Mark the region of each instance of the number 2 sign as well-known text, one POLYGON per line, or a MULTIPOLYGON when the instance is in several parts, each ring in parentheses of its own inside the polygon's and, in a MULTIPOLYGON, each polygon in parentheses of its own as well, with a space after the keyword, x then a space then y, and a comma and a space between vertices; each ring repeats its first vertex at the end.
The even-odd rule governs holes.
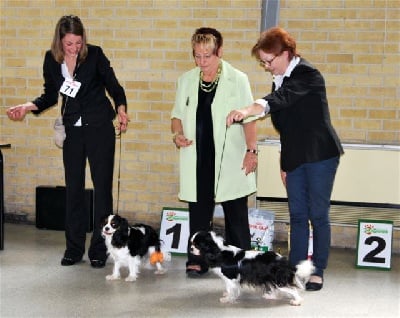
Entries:
POLYGON ((391 265, 392 235, 393 221, 362 220, 358 220, 358 234, 357 257, 357 267, 364 268, 370 268, 368 267, 383 269, 390 269, 391 265))
POLYGON ((163 242, 163 248, 168 251, 172 253, 179 254, 187 254, 187 249, 189 234, 189 214, 187 209, 169 208, 163 208, 161 219, 160 238, 163 242))

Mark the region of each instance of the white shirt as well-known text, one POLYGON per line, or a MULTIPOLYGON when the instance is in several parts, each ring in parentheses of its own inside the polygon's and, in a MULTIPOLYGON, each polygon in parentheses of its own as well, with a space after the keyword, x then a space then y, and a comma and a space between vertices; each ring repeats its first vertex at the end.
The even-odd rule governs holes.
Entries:
MULTIPOLYGON (((281 86, 284 79, 284 77, 290 77, 291 74, 293 70, 297 65, 300 61, 300 57, 296 56, 294 57, 293 57, 288 66, 284 74, 282 75, 274 75, 273 77, 273 81, 275 85, 275 90, 279 89, 281 86)), ((264 107, 264 111, 260 114, 259 113, 258 117, 262 117, 266 115, 270 110, 270 106, 269 106, 267 101, 263 99, 258 99, 253 103, 256 103, 264 107)))
MULTIPOLYGON (((61 64, 61 68, 62 74, 64 78, 69 80, 73 80, 69 72, 66 64, 65 61, 61 64)), ((81 117, 75 122, 74 126, 82 126, 81 117)))

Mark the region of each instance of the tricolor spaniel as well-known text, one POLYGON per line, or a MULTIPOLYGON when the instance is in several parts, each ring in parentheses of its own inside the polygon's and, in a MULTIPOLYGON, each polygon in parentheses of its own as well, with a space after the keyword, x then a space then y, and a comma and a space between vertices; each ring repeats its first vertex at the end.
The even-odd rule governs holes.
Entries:
POLYGON ((104 237, 107 251, 114 261, 113 274, 105 276, 107 280, 115 280, 120 279, 120 271, 121 267, 128 267, 129 274, 124 281, 134 281, 137 279, 143 260, 148 257, 151 265, 155 265, 157 269, 154 274, 162 274, 166 271, 162 265, 165 256, 161 249, 161 242, 157 233, 151 226, 143 224, 137 224, 130 226, 125 218, 118 215, 109 215, 105 220, 102 226, 102 236, 104 237))
POLYGON ((304 285, 308 280, 314 269, 312 262, 307 260, 294 267, 290 265, 287 259, 272 251, 265 252, 252 250, 246 251, 231 245, 226 245, 222 237, 218 236, 213 232, 200 231, 194 234, 191 238, 190 253, 203 257, 211 269, 224 281, 226 290, 220 300, 223 303, 234 303, 240 295, 241 289, 241 284, 246 284, 253 287, 261 287, 263 290, 263 297, 266 299, 276 299, 285 296, 291 298, 290 305, 301 305, 302 299, 299 294, 297 288, 304 289, 304 285))

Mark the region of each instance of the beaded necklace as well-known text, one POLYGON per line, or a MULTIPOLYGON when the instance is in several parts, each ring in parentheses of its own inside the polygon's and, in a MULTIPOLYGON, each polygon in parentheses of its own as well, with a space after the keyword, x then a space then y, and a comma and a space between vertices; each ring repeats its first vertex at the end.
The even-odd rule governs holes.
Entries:
POLYGON ((203 76, 203 71, 200 71, 200 84, 199 86, 201 90, 207 93, 212 92, 217 87, 222 69, 221 62, 218 67, 217 73, 215 78, 211 83, 205 82, 204 82, 202 78, 203 76))

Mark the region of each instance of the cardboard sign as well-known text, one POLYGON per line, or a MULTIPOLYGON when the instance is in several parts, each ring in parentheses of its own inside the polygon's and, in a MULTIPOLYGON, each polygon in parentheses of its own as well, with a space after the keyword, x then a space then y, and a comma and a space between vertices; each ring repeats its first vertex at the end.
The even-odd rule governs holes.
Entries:
POLYGON ((391 266, 392 240, 393 221, 367 220, 358 220, 358 232, 357 257, 356 266, 360 268, 374 268, 386 270, 390 270, 391 266))
POLYGON ((163 249, 170 252, 174 254, 187 254, 187 248, 189 236, 189 214, 187 209, 172 208, 164 207, 162 213, 161 219, 160 234, 160 238, 163 242, 163 249))

